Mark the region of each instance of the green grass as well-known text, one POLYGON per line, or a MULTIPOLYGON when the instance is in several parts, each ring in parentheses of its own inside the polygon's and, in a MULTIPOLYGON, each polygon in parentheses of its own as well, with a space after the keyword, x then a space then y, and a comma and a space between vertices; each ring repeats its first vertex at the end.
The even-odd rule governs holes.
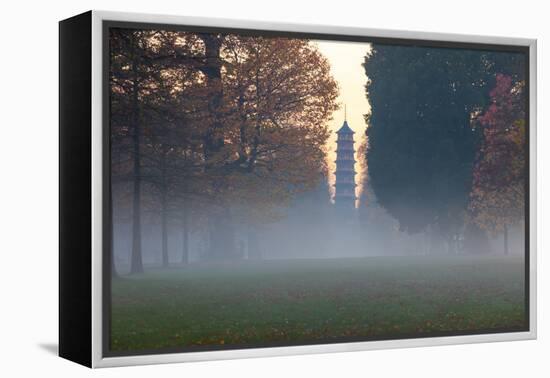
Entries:
POLYGON ((481 331, 516 330, 525 327, 523 259, 511 257, 370 257, 358 259, 264 261, 211 264, 193 264, 183 268, 150 271, 142 275, 115 279, 112 288, 111 349, 118 352, 175 348, 200 348, 206 346, 256 345, 269 343, 290 344, 337 340, 344 338, 385 338, 436 335, 446 333, 481 331))

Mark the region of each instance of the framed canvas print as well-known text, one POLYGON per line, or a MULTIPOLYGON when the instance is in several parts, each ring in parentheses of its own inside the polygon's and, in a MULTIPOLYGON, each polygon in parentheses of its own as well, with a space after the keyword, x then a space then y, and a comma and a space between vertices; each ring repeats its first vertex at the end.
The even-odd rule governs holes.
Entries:
POLYGON ((60 356, 91 367, 112 366, 527 339, 536 338, 535 266, 536 174, 535 150, 536 40, 286 24, 91 11, 60 22, 60 356))

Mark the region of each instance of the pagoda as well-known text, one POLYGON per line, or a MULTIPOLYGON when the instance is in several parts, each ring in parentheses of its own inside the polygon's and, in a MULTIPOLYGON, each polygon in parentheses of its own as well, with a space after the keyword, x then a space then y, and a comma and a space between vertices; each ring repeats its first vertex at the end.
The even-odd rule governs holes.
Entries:
POLYGON ((341 128, 336 132, 337 136, 336 165, 336 170, 335 172, 336 180, 334 185, 335 189, 334 201, 336 206, 341 209, 354 209, 356 200, 355 191, 355 177, 356 173, 354 168, 355 164, 354 149, 354 140, 353 138, 354 132, 349 126, 346 118, 341 128))

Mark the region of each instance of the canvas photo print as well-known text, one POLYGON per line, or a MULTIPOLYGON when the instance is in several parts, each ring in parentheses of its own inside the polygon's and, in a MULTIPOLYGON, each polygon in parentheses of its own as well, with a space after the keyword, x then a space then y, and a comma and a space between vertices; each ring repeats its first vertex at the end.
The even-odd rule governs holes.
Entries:
POLYGON ((524 331, 529 330, 528 275, 528 49, 508 46, 421 41, 111 22, 104 29, 105 68, 105 131, 108 138, 109 224, 104 258, 111 267, 104 272, 104 352, 110 356, 320 344, 524 331))

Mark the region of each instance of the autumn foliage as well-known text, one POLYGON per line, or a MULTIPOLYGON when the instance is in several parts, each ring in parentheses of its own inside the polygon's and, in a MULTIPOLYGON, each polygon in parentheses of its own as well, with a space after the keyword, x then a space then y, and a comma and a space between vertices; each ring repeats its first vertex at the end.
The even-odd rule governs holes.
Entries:
POLYGON ((228 225, 236 224, 251 228, 275 218, 277 208, 284 207, 298 193, 314 188, 326 173, 325 145, 329 135, 327 123, 336 107, 337 85, 331 76, 329 64, 313 44, 304 39, 251 37, 226 34, 196 33, 147 30, 110 29, 110 102, 112 170, 116 208, 114 213, 131 220, 133 226, 133 270, 140 271, 141 213, 160 218, 163 231, 163 266, 168 264, 166 227, 168 223, 180 222, 185 236, 192 224, 210 230, 210 255, 229 259, 235 253, 233 233, 228 225))
POLYGON ((491 102, 487 109, 474 120, 475 124, 483 129, 483 141, 474 170, 471 200, 469 207, 472 221, 480 227, 493 233, 503 232, 507 233, 508 227, 517 223, 523 219, 525 210, 526 166, 526 136, 525 103, 524 82, 514 82, 510 76, 497 74, 495 88, 490 92, 491 102))

